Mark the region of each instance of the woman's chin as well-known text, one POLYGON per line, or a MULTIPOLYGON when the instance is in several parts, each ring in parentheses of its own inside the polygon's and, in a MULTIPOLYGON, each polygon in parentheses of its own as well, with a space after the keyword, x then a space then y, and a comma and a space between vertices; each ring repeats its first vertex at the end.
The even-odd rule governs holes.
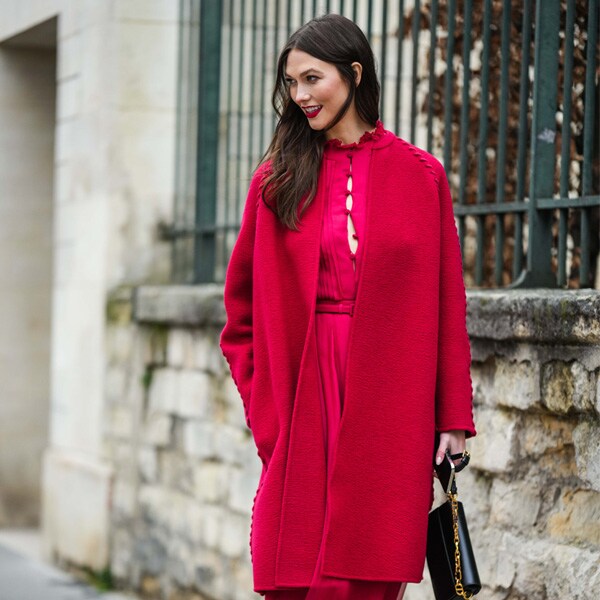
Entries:
POLYGON ((313 130, 318 131, 322 130, 323 126, 318 118, 314 118, 316 119, 307 119, 308 123, 308 124, 313 130))

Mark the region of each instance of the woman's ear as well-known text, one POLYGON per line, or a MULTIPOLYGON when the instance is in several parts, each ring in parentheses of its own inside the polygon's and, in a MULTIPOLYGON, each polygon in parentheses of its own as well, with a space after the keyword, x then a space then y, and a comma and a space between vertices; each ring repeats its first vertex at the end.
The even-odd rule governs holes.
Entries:
POLYGON ((351 65, 352 68, 355 73, 355 84, 357 88, 360 83, 362 76, 362 67, 361 63, 357 62, 353 62, 351 65))

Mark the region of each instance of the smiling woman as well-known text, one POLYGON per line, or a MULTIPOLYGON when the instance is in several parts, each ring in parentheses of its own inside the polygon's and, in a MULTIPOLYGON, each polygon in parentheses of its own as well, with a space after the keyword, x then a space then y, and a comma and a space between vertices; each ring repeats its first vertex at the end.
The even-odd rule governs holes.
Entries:
MULTIPOLYGON (((301 50, 292 49, 287 58, 286 75, 285 79, 288 86, 290 98, 302 109, 310 120, 309 124, 315 130, 322 130, 333 121, 342 108, 348 96, 349 86, 342 78, 338 70, 334 65, 318 59, 301 50)), ((355 72, 355 84, 359 86, 362 70, 362 66, 357 62, 353 62, 352 67, 355 72)), ((335 126, 326 131, 326 138, 330 139, 339 136, 335 126)), ((348 111, 357 112, 353 104, 348 111)), ((369 123, 364 123, 362 128, 369 128, 369 123)), ((351 122, 360 122, 359 118, 354 118, 351 122)))
POLYGON ((265 183, 266 197, 270 200, 282 223, 293 229, 297 227, 299 215, 308 208, 315 195, 324 141, 328 139, 338 139, 344 142, 356 142, 365 131, 374 130, 379 116, 379 83, 377 78, 373 53, 368 41, 358 26, 341 15, 331 14, 311 20, 292 35, 281 52, 278 60, 276 81, 272 100, 275 109, 280 118, 272 141, 262 161, 269 160, 271 172, 265 183), (291 170, 289 164, 296 164, 298 168, 291 170), (299 205, 305 196, 305 200, 299 212, 299 205))
POLYGON ((279 56, 273 103, 279 119, 273 139, 251 181, 239 235, 228 266, 224 292, 227 320, 220 343, 230 366, 263 467, 253 506, 250 542, 255 590, 270 600, 401 600, 408 582, 421 582, 424 569, 428 515, 433 499, 433 457, 463 452, 466 438, 474 435, 469 344, 466 327, 466 302, 459 245, 447 180, 442 165, 432 156, 387 131, 379 119, 379 90, 372 50, 358 25, 339 15, 330 14, 310 21, 292 35, 279 56))

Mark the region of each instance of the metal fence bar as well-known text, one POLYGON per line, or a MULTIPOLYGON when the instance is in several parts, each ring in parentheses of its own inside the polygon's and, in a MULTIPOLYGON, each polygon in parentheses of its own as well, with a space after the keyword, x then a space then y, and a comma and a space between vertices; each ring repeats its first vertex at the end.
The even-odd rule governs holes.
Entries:
MULTIPOLYGON (((492 0, 485 0, 484 9, 483 32, 483 44, 481 72, 481 92, 478 147, 478 170, 477 203, 484 203, 486 192, 487 153, 488 131, 489 81, 489 59, 490 55, 492 0)), ((484 245, 484 227, 485 223, 483 215, 476 215, 476 240, 477 250, 475 266, 475 279, 476 285, 481 285, 483 281, 484 245)))
MULTIPOLYGON (((496 154, 496 203, 503 203, 505 198, 506 164, 506 145, 508 117, 509 65, 509 48, 511 17, 511 0, 505 0, 503 4, 501 38, 501 65, 500 88, 500 109, 498 129, 498 146, 496 154)), ((496 214, 495 231, 495 252, 494 279, 497 286, 501 285, 503 276, 503 258, 505 239, 504 221, 503 214, 496 214)))
POLYGON ((227 30, 228 30, 226 41, 228 63, 225 103, 226 101, 226 118, 227 124, 224 142, 224 158, 225 162, 224 169, 225 174, 224 179, 224 196, 226 203, 224 210, 224 220, 226 229, 222 238, 222 255, 226 255, 226 251, 228 246, 229 230, 236 221, 237 216, 231 214, 233 208, 237 208, 237 203, 232 197, 231 190, 232 190, 230 173, 231 135, 231 118, 233 103, 233 94, 234 80, 233 73, 234 39, 233 29, 234 25, 234 0, 230 0, 224 5, 226 11, 223 16, 228 24, 227 30))
POLYGON ((396 77, 395 96, 394 117, 395 115, 394 130, 400 135, 401 123, 401 110, 402 106, 401 99, 401 90, 403 71, 403 41, 404 19, 404 0, 400 0, 399 5, 399 12, 398 35, 397 45, 396 66, 396 77))
POLYGON ((367 13, 367 38, 372 41, 373 35, 373 0, 368 0, 367 13))
POLYGON ((586 73, 584 132, 583 166, 582 173, 582 189, 583 195, 591 194, 592 189, 592 162, 593 140, 595 129, 595 98, 597 101, 595 90, 596 57, 598 38, 598 0, 589 0, 588 27, 588 35, 586 53, 587 58, 586 73))
MULTIPOLYGON (((189 125, 191 112, 190 107, 192 100, 190 89, 194 87, 189 80, 194 72, 190 67, 191 61, 195 46, 193 5, 185 0, 180 0, 179 7, 182 24, 180 31, 178 46, 178 52, 179 58, 177 76, 180 83, 177 92, 177 104, 178 108, 177 123, 176 180, 176 198, 174 210, 174 227, 178 228, 184 226, 186 222, 186 209, 189 208, 186 195, 188 188, 187 184, 189 158, 192 154, 190 147, 193 140, 185 134, 189 125)), ((189 280, 186 266, 191 257, 185 251, 185 240, 179 239, 174 239, 171 248, 172 270, 175 278, 179 280, 189 280)))
POLYGON ((419 35, 420 31, 419 26, 419 19, 421 10, 420 5, 420 0, 415 0, 412 17, 412 36, 413 44, 412 67, 411 105, 410 124, 410 142, 414 144, 416 136, 416 128, 417 108, 416 103, 417 81, 418 58, 419 46, 419 35))
POLYGON ((245 63, 245 54, 244 49, 246 32, 245 9, 245 4, 246 0, 240 0, 239 8, 240 32, 239 37, 238 60, 239 77, 236 113, 237 119, 237 127, 236 140, 238 144, 235 163, 236 167, 235 174, 235 181, 237 185, 238 192, 234 200, 236 207, 236 219, 239 223, 241 219, 242 208, 239 200, 242 195, 242 190, 240 185, 242 172, 240 151, 242 136, 242 120, 243 118, 242 107, 244 96, 244 85, 245 71, 244 67, 245 63))
POLYGON ((267 103, 264 101, 267 97, 266 92, 266 67, 267 45, 268 15, 269 13, 268 9, 269 3, 264 1, 263 6, 263 24, 261 56, 261 62, 260 77, 261 81, 260 90, 260 104, 261 108, 260 113, 260 124, 261 122, 259 141, 259 151, 260 153, 264 152, 265 144, 264 124, 267 119, 266 112, 267 103))
POLYGON ((531 139, 530 194, 530 209, 528 213, 529 234, 528 239, 529 246, 526 269, 515 283, 513 287, 556 287, 556 280, 551 268, 550 258, 552 245, 552 212, 537 210, 535 198, 552 197, 554 189, 555 149, 556 119, 555 115, 557 94, 560 11, 560 0, 547 0, 543 2, 538 1, 536 5, 535 57, 536 77, 534 81, 531 139))
MULTIPOLYGON (((273 49, 273 56, 278 57, 280 46, 279 38, 280 6, 280 2, 276 1, 275 4, 275 10, 274 33, 273 38, 274 42, 273 49)), ((277 123, 277 117, 273 112, 272 119, 272 129, 274 129, 277 123)), ((316 12, 316 0, 313 0, 313 11, 316 12)), ((276 68, 275 63, 272 68, 276 68)))
MULTIPOLYGON (((586 82, 584 114, 584 137, 582 184, 582 195, 590 194, 592 190, 592 152, 595 127, 595 86, 596 58, 598 34, 598 0, 589 0, 587 27, 588 35, 586 53, 587 60, 586 71, 586 82)), ((590 271, 590 211, 584 207, 581 212, 581 241, 580 248, 581 252, 580 281, 585 285, 589 285, 590 271)))
MULTIPOLYGON (((529 70, 531 57, 532 5, 532 0, 524 0, 522 22, 521 62, 519 90, 519 127, 518 136, 517 161, 516 200, 521 202, 525 196, 526 181, 528 126, 529 70)), ((515 214, 514 247, 512 273, 513 281, 518 279, 523 267, 523 217, 521 213, 515 214)))
MULTIPOLYGON (((452 106, 452 93, 454 78, 454 71, 453 67, 455 38, 456 16, 456 0, 449 0, 448 5, 448 24, 447 47, 447 61, 445 79, 444 104, 448 107, 452 106)), ((445 111, 444 128, 444 145, 443 162, 446 172, 449 173, 451 169, 452 131, 452 110, 445 111)))
POLYGON ((526 213, 529 209, 529 202, 512 202, 510 203, 503 203, 499 204, 495 203, 481 203, 469 205, 455 205, 454 210, 455 215, 459 216, 466 215, 470 215, 476 217, 481 217, 490 215, 512 213, 526 213))
MULTIPOLYGON (((528 212, 531 208, 530 201, 504 203, 486 203, 470 205, 455 205, 454 210, 455 215, 486 215, 515 213, 515 214, 528 212)), ((559 208, 574 208, 579 209, 587 207, 597 207, 600 203, 600 197, 596 195, 575 198, 568 197, 562 198, 549 198, 537 199, 535 203, 538 210, 551 212, 559 208)))
POLYGON ((292 0, 287 0, 286 9, 286 40, 289 38, 292 32, 291 15, 291 8, 292 0))
POLYGON ((386 72, 387 50, 388 37, 387 32, 388 10, 388 2, 383 2, 382 21, 382 39, 381 56, 379 77, 380 79, 380 116, 384 114, 386 83, 386 72))
MULTIPOLYGON (((198 142, 197 159, 196 204, 196 221, 201 224, 214 224, 216 216, 217 162, 214 150, 217 146, 219 137, 219 93, 222 4, 203 0, 201 5, 200 24, 200 51, 206 58, 200 69, 198 81, 199 110, 197 138, 198 142)), ((205 282, 214 280, 215 256, 215 234, 208 233, 197 236, 194 250, 195 280, 205 282)))
MULTIPOLYGON (((273 26, 273 45, 272 50, 273 62, 272 67, 274 71, 276 68, 276 62, 280 48, 279 36, 280 20, 280 2, 276 1, 275 6, 273 26)), ((277 118, 273 110, 271 114, 271 131, 273 131, 277 123, 277 118)))
MULTIPOLYGON (((561 131, 560 196, 567 196, 569 188, 571 131, 570 127, 572 107, 573 61, 575 10, 574 3, 570 2, 567 5, 564 46, 563 91, 563 105, 561 131)), ((567 282, 566 274, 567 246, 567 228, 568 208, 560 208, 559 213, 559 222, 557 264, 557 281, 559 286, 565 286, 567 282)))
POLYGON ((536 200, 536 205, 539 210, 553 210, 557 208, 573 208, 578 209, 590 207, 596 207, 600 206, 600 196, 596 195, 590 195, 588 196, 581 196, 577 198, 568 197, 558 198, 545 198, 536 200))
MULTIPOLYGON (((466 189, 468 166, 468 155, 467 150, 469 126, 469 109, 470 105, 469 92, 471 73, 470 64, 471 42, 472 16, 472 0, 466 0, 464 10, 465 10, 463 22, 463 73, 461 103, 460 124, 459 153, 460 158, 459 175, 459 180, 458 203, 463 206, 466 202, 466 189)), ((464 260, 465 219, 464 215, 458 217, 458 231, 461 248, 461 255, 464 260)))
POLYGON ((432 153, 433 133, 433 108, 434 100, 433 93, 435 82, 435 65, 437 41, 438 9, 439 5, 438 0, 432 0, 431 5, 430 34, 429 67, 429 88, 427 112, 427 135, 426 148, 428 152, 432 153))
POLYGON ((247 172, 252 172, 255 153, 253 151, 254 140, 255 100, 255 88, 260 70, 257 66, 256 59, 258 55, 256 46, 257 36, 257 14, 258 2, 252 2, 252 11, 251 28, 252 34, 251 38, 250 75, 250 103, 248 119, 249 120, 248 127, 248 141, 247 172))

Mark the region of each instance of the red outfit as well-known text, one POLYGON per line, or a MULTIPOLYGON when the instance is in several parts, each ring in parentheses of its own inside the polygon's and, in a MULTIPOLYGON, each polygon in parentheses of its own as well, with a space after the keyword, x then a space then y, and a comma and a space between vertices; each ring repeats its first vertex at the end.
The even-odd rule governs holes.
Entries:
MULTIPOLYGON (((374 133, 366 133, 357 144, 342 144, 334 139, 326 143, 324 153, 327 160, 335 161, 336 167, 333 171, 326 192, 321 244, 315 323, 320 383, 319 389, 327 467, 331 465, 343 407, 345 374, 349 336, 357 284, 359 279, 365 221, 366 189, 372 142, 385 134, 380 123, 374 133), (350 246, 349 238, 356 241, 350 246)), ((321 573, 325 536, 323 535, 320 551, 310 587, 266 593, 265 600, 388 600, 397 600, 401 582, 379 582, 328 577, 321 573)), ((328 509, 326 505, 324 534, 327 529, 328 509)))
MULTIPOLYGON (((240 231, 227 272, 224 294, 228 320, 221 337, 221 347, 230 364, 263 465, 253 509, 251 544, 255 591, 297 587, 313 588, 334 578, 373 581, 381 599, 390 590, 387 582, 421 582, 425 558, 427 517, 433 498, 432 463, 435 431, 465 429, 468 437, 476 434, 472 418, 469 344, 465 324, 466 301, 452 204, 443 168, 433 157, 383 130, 362 149, 355 148, 352 219, 358 236, 357 271, 349 271, 350 251, 339 211, 345 161, 338 159, 335 143, 325 149, 316 198, 302 215, 299 233, 285 228, 261 199, 260 186, 267 164, 257 171, 251 184, 240 231), (354 301, 353 315, 320 312, 323 299, 354 301)), ((347 591, 363 584, 340 581, 347 591)))

